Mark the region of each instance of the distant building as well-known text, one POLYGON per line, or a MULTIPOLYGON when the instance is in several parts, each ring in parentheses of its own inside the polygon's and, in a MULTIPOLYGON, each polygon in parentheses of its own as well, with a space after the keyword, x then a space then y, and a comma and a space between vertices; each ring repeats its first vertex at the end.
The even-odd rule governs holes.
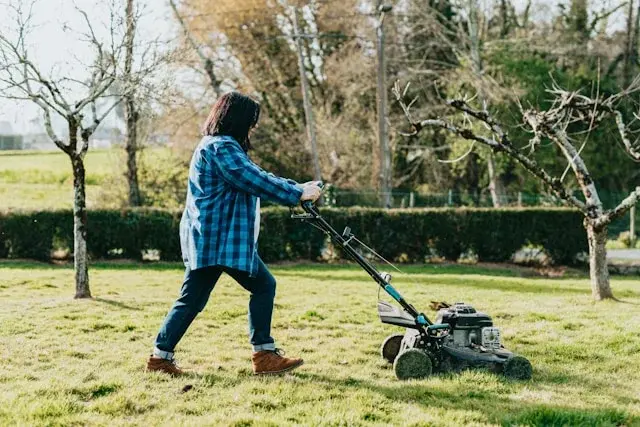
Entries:
POLYGON ((0 121, 0 150, 19 150, 23 149, 23 136, 21 135, 14 134, 12 126, 10 122, 6 121, 0 121))
POLYGON ((45 132, 41 132, 39 133, 30 133, 23 136, 23 150, 52 150, 57 149, 54 143, 45 132))
POLYGON ((122 133, 119 128, 113 127, 108 127, 104 126, 99 126, 90 139, 90 148, 95 149, 108 149, 118 145, 122 143, 123 139, 122 133))
MULTIPOLYGON (((11 123, 6 121, 0 121, 0 150, 27 150, 50 151, 56 150, 57 148, 49 136, 44 130, 44 127, 34 126, 32 128, 35 132, 23 134, 14 134, 11 123)), ((89 145, 89 149, 109 149, 123 146, 125 138, 122 131, 118 128, 114 126, 106 126, 103 124, 96 130, 90 138, 89 145)), ((163 134, 152 134, 147 137, 146 144, 150 146, 162 146, 169 144, 169 135, 163 134)), ((68 132, 64 127, 60 126, 55 132, 66 144, 68 141, 68 132)))
POLYGON ((13 135, 13 129, 11 123, 7 121, 0 121, 0 135, 13 135))

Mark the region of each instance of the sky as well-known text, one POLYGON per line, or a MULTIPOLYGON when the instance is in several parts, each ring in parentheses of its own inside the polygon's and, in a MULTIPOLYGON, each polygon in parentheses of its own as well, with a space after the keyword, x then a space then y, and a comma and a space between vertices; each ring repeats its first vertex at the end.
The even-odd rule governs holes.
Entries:
MULTIPOLYGON (((94 24, 98 38, 104 38, 107 33, 108 13, 107 0, 37 0, 33 20, 34 25, 27 39, 31 57, 45 72, 55 76, 63 75, 84 78, 82 63, 91 61, 93 57, 88 45, 79 40, 79 34, 87 29, 82 17, 74 8, 74 5, 87 12, 90 19, 94 24)), ((138 42, 143 44, 147 41, 156 39, 169 40, 177 34, 178 28, 175 22, 167 0, 136 0, 143 9, 139 27, 138 42)), ((28 102, 17 102, 0 99, 0 122, 9 122, 15 133, 24 133, 42 130, 39 122, 41 114, 39 108, 28 102)), ((551 12, 556 13, 559 0, 534 0, 532 11, 533 19, 546 19, 551 12)), ((10 16, 6 8, 7 3, 27 5, 33 0, 0 0, 0 17, 10 16)), ((624 28, 624 12, 620 11, 610 18, 610 25, 612 29, 624 28)), ((5 34, 11 34, 11 19, 2 18, 0 22, 0 30, 5 34)), ((600 5, 604 3, 617 4, 619 0, 591 0, 591 3, 600 5)), ((516 8, 522 10, 527 0, 515 0, 516 8)), ((62 122, 58 120, 56 125, 61 126, 62 122)), ((111 124, 115 123, 114 117, 111 124)))
MULTIPOLYGON (((77 78, 82 80, 87 78, 86 68, 81 63, 91 63, 94 57, 92 47, 82 40, 88 28, 82 15, 77 11, 76 7, 86 12, 91 22, 98 39, 106 42, 109 38, 109 0, 37 0, 33 13, 32 29, 27 37, 29 57, 48 75, 56 77, 64 76, 77 78)), ((177 34, 177 28, 166 0, 138 0, 141 16, 138 26, 137 42, 142 46, 153 40, 169 40, 177 34)), ((37 123, 40 119, 41 113, 38 107, 29 102, 23 102, 0 99, 0 122, 10 122, 15 133, 26 133, 36 127, 38 132, 44 131, 37 123)), ((0 30, 5 34, 13 34, 12 20, 2 18, 0 22, 0 30)), ((8 0, 9 4, 26 6, 33 0, 8 0)), ((0 17, 11 16, 4 3, 0 1, 0 17)), ((60 119, 55 121, 58 126, 62 124, 60 119)))

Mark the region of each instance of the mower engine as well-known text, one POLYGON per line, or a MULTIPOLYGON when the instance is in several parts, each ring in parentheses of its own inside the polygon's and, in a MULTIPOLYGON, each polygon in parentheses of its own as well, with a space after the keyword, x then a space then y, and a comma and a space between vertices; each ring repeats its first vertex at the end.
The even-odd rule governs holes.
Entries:
POLYGON ((489 350, 497 350, 501 348, 500 337, 500 330, 494 327, 491 317, 484 313, 478 312, 471 306, 460 302, 446 308, 441 308, 438 312, 435 322, 439 324, 449 324, 451 328, 451 332, 448 337, 444 339, 444 344, 453 347, 460 347, 458 348, 481 346, 489 350))
POLYGON ((417 378, 430 375, 432 371, 442 372, 457 371, 469 368, 484 368, 514 379, 530 379, 532 372, 531 364, 526 358, 514 354, 502 346, 500 329, 494 326, 491 317, 462 302, 451 305, 436 302, 438 310, 434 326, 438 326, 438 330, 442 331, 441 325, 449 325, 448 331, 444 333, 432 334, 417 325, 413 319, 397 307, 379 301, 378 310, 382 322, 406 328, 405 333, 389 336, 383 344, 381 350, 383 358, 393 364, 397 377, 401 379, 417 378))

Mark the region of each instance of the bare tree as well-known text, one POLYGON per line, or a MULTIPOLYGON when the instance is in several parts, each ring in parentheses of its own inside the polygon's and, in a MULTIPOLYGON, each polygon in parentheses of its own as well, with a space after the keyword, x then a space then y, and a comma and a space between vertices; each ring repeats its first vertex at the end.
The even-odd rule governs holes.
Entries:
POLYGON ((170 40, 159 36, 151 39, 139 32, 139 24, 143 17, 141 2, 134 0, 125 0, 124 59, 121 76, 111 89, 116 95, 122 92, 123 98, 122 108, 117 109, 118 116, 124 121, 126 130, 125 149, 127 157, 127 166, 126 175, 128 186, 128 206, 141 206, 143 203, 139 180, 139 154, 143 148, 146 135, 144 125, 149 123, 157 110, 173 104, 173 92, 175 92, 175 82, 167 75, 165 66, 174 63, 182 52, 169 49, 170 40))
MULTIPOLYGON (((637 128, 633 131, 625 124, 624 117, 619 106, 622 100, 640 89, 640 75, 627 90, 614 95, 589 97, 576 92, 568 92, 556 86, 549 90, 554 99, 552 106, 545 111, 527 110, 522 112, 523 123, 532 133, 532 139, 525 144, 518 144, 510 139, 507 133, 486 109, 475 109, 467 100, 459 99, 447 101, 448 105, 463 115, 462 125, 442 118, 419 120, 414 119, 399 85, 395 86, 394 93, 412 127, 414 135, 427 127, 444 129, 465 139, 488 147, 495 153, 501 153, 514 159, 539 180, 562 202, 579 210, 584 218, 584 226, 587 232, 592 296, 597 300, 614 298, 610 285, 606 256, 607 227, 614 220, 625 214, 640 199, 640 185, 613 209, 605 209, 599 197, 597 189, 581 156, 583 145, 577 149, 567 128, 582 125, 588 132, 608 119, 614 119, 625 150, 632 159, 640 161, 640 140, 630 141, 630 135, 637 133, 637 128), (563 182, 563 177, 552 176, 537 163, 533 156, 544 140, 548 140, 558 149, 573 172, 578 186, 582 193, 584 201, 573 195, 569 186, 563 182), (487 130, 486 134, 476 133, 470 124, 473 120, 483 124, 487 130)), ((640 116, 635 114, 637 120, 640 116)))
POLYGON ((107 93, 117 78, 117 65, 124 46, 118 39, 120 19, 112 11, 109 30, 111 39, 104 43, 100 41, 86 12, 76 8, 86 25, 86 33, 81 37, 90 45, 95 56, 91 64, 83 64, 89 76, 85 81, 66 76, 58 78, 45 74, 42 67, 31 59, 27 47, 26 38, 31 27, 34 2, 27 6, 19 2, 17 6, 11 4, 6 6, 15 13, 16 34, 14 38, 4 33, 0 34, 0 97, 34 103, 42 110, 46 133, 59 149, 69 157, 73 171, 74 198, 73 202, 74 236, 75 298, 90 298, 87 249, 87 217, 85 183, 85 166, 84 161, 92 134, 122 99, 120 95, 114 96, 107 93), (56 114, 66 122, 69 138, 65 141, 54 129, 52 118, 56 114), (97 105, 100 100, 108 106, 101 108, 97 105), (75 84, 76 92, 69 89, 70 84, 75 84), (77 91, 82 94, 75 98, 77 91))

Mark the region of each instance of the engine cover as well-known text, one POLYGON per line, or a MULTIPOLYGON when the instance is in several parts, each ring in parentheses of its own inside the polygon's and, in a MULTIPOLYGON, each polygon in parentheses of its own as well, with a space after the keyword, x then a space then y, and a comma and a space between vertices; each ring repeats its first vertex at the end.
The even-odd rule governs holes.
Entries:
POLYGON ((457 303, 453 305, 439 310, 436 319, 435 323, 448 323, 455 332, 456 329, 461 330, 480 329, 486 327, 490 327, 494 325, 490 316, 484 313, 478 312, 471 306, 463 303, 457 303))

